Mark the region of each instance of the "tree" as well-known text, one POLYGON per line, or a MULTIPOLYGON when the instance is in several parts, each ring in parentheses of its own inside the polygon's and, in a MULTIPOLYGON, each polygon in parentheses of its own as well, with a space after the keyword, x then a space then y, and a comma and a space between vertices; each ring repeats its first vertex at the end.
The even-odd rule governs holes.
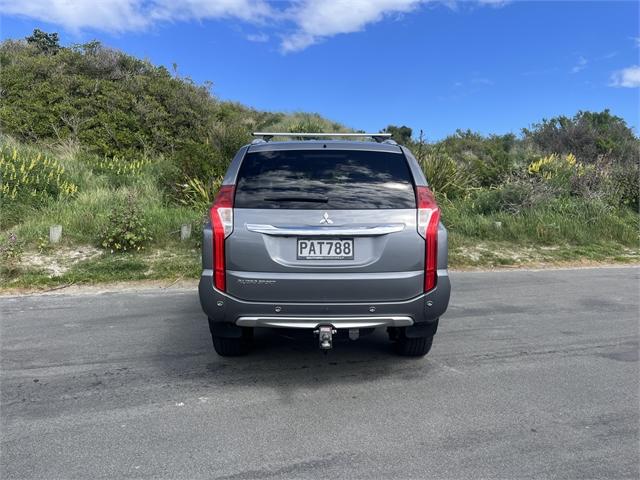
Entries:
POLYGON ((387 133, 391 133, 391 138, 400 144, 405 145, 411 142, 412 133, 412 129, 404 125, 399 127, 394 125, 388 125, 383 131, 387 133))
POLYGON ((622 118, 612 115, 608 109, 601 112, 580 111, 573 117, 560 116, 549 119, 533 125, 531 129, 523 129, 523 133, 526 140, 547 154, 555 153, 564 154, 573 153, 581 162, 594 163, 601 158, 610 159, 622 164, 638 163, 638 140, 622 118))
POLYGON ((33 45, 41 52, 48 55, 55 55, 60 49, 59 38, 58 33, 48 33, 36 28, 31 36, 26 37, 27 44, 33 45))

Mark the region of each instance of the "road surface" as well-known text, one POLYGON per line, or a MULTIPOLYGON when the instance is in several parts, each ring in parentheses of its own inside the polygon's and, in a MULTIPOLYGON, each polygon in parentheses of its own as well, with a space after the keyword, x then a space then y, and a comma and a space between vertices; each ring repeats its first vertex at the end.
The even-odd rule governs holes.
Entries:
POLYGON ((0 298, 1 330, 1 478, 202 478, 235 479, 308 478, 638 478, 639 416, 638 346, 639 268, 631 268, 452 273, 452 305, 442 321, 431 353, 423 359, 398 358, 392 354, 384 332, 337 345, 326 357, 320 353, 311 338, 297 339, 272 333, 258 334, 256 350, 247 358, 223 359, 215 355, 195 290, 150 290, 98 294, 44 295, 0 298))

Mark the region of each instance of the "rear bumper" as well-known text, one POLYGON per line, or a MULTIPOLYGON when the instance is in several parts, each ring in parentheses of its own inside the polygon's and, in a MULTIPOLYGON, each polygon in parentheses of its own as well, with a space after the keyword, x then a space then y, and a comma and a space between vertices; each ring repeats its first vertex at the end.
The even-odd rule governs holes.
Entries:
POLYGON ((290 316, 260 316, 248 317, 244 316, 239 318, 235 322, 237 326, 246 327, 292 328, 313 329, 317 328, 319 325, 330 324, 337 328, 347 329, 360 328, 393 327, 404 327, 414 325, 413 318, 406 316, 392 316, 338 317, 322 316, 318 317, 290 316))
POLYGON ((255 302, 243 300, 233 297, 214 288, 211 270, 204 270, 199 283, 199 295, 202 308, 206 315, 215 323, 222 322, 247 327, 300 328, 314 329, 321 324, 331 324, 338 328, 357 328, 407 326, 423 323, 435 322, 447 309, 450 295, 450 284, 447 270, 438 270, 437 287, 431 291, 408 300, 396 302, 312 303, 278 302, 255 302))

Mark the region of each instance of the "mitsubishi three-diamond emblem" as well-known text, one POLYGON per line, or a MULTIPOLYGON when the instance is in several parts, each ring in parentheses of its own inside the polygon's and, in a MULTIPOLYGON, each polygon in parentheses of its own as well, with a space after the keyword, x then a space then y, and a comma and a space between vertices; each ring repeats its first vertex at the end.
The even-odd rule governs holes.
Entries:
POLYGON ((333 221, 329 218, 329 214, 326 212, 325 211, 321 220, 320 219, 320 224, 333 224, 333 221))

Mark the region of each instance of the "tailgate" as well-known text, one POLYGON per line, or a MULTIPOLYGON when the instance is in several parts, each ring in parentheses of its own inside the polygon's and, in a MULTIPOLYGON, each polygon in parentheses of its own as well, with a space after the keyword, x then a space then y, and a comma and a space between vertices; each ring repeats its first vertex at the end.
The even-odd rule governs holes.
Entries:
MULTIPOLYGON (((416 211, 412 209, 392 210, 329 211, 307 210, 285 210, 235 209, 234 214, 234 232, 227 241, 227 292, 237 298, 255 301, 310 302, 376 302, 405 300, 421 294, 423 289, 424 241, 418 234, 416 228, 416 211), (344 248, 351 255, 332 256, 327 254, 330 248, 343 244, 352 248, 344 248), (316 255, 301 255, 300 242, 317 246, 316 255), (325 215, 334 223, 329 226, 319 224, 325 215)), ((310 253, 307 247, 302 253, 310 253)))

